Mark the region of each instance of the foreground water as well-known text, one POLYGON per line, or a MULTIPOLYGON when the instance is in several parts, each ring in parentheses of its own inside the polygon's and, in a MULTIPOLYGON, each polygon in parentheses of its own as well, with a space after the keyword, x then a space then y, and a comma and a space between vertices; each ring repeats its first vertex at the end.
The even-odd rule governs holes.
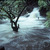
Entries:
MULTIPOLYGON (((0 45, 4 45, 6 50, 42 50, 43 47, 41 47, 45 45, 43 43, 47 41, 48 42, 49 41, 50 43, 50 30, 45 28, 44 23, 46 19, 46 18, 41 17, 39 12, 37 8, 34 8, 32 12, 30 14, 29 12, 29 17, 24 17, 24 16, 19 18, 18 25, 19 23, 20 27, 18 33, 12 31, 9 20, 4 20, 6 21, 2 20, 7 23, 1 24, 0 25, 0 45), (38 18, 39 16, 39 20, 38 18)), ((14 21, 15 21, 15 20, 14 19, 14 21)))

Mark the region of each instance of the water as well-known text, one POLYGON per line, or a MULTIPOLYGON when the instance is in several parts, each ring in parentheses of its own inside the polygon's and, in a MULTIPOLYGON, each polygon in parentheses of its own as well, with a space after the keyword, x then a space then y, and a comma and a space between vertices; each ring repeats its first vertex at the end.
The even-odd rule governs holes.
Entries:
POLYGON ((39 27, 40 23, 42 28, 45 26, 41 24, 43 23, 42 22, 38 20, 38 16, 40 19, 40 20, 44 20, 46 18, 41 18, 39 11, 39 9, 38 8, 34 8, 32 12, 30 14, 29 12, 29 17, 28 18, 24 17, 19 18, 19 21, 22 21, 23 19, 23 22, 18 22, 20 25, 20 27, 25 28, 35 27, 39 27))
MULTIPOLYGON (((49 42, 50 36, 50 31, 46 29, 45 30, 44 21, 47 19, 42 17, 41 18, 39 11, 39 9, 38 8, 34 8, 32 12, 30 14, 29 12, 29 17, 26 17, 25 15, 19 18, 18 23, 20 26, 18 33, 12 31, 9 20, 4 20, 7 21, 6 23, 2 24, 0 24, 0 45, 3 45, 4 43, 6 50, 17 50, 15 49, 20 50, 30 50, 28 49, 33 50, 39 50, 42 48, 40 47, 44 45, 42 45, 43 42, 48 40, 49 42), (39 16, 39 20, 38 18, 39 16), (11 43, 11 41, 12 41, 12 42, 11 43), (7 43, 8 43, 8 44, 7 45, 7 43), (5 44, 6 44, 6 45, 5 46, 5 44), (10 46, 11 46, 11 47, 10 48, 10 46)), ((14 20, 15 21, 17 18, 14 19, 14 20)))

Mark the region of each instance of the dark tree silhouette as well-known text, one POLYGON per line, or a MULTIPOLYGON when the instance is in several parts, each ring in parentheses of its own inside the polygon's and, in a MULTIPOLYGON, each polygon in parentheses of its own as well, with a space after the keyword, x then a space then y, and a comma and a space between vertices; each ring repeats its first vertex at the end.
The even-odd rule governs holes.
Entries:
MULTIPOLYGON (((19 14, 15 22, 12 20, 17 17, 14 15, 14 13, 12 12, 13 9, 12 9, 13 8, 13 5, 16 1, 14 1, 8 6, 9 9, 8 9, 9 11, 6 10, 6 9, 3 8, 3 5, 5 6, 2 1, 2 4, 3 4, 2 7, 0 7, 0 10, 2 10, 8 14, 4 16, 7 16, 10 19, 11 27, 13 29, 13 31, 18 32, 18 29, 19 29, 19 24, 17 24, 19 18, 26 7, 26 4, 19 14), (15 25, 13 26, 13 25, 15 25), (8 15, 8 16, 7 15, 8 15)), ((3 16, 3 15, 2 15, 3 16)))

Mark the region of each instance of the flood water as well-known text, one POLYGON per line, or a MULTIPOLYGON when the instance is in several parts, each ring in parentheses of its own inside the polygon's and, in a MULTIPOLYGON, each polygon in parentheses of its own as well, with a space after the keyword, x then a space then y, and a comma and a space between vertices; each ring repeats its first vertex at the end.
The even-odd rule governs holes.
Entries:
MULTIPOLYGON (((1 24, 0 25, 0 45, 4 45, 6 50, 42 50, 42 49, 44 45, 43 43, 46 41, 48 42, 49 41, 50 43, 50 30, 45 28, 44 21, 45 23, 46 18, 45 18, 41 16, 40 17, 39 9, 38 8, 34 8, 32 12, 27 14, 29 14, 29 17, 26 17, 26 15, 20 17, 18 21, 18 23, 20 27, 18 32, 16 33, 17 32, 13 32, 13 29, 12 31, 10 23, 8 19, 1 21, 4 22, 6 22, 1 24), (38 20, 38 18, 39 18, 39 19, 38 20)), ((15 22, 15 19, 14 20, 15 22)))

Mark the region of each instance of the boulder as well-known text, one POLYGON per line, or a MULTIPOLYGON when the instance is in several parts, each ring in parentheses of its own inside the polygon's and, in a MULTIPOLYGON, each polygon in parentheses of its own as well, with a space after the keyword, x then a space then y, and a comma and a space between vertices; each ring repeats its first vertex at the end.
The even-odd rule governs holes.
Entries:
POLYGON ((39 11, 41 16, 45 16, 44 17, 46 16, 46 12, 49 11, 45 9, 47 8, 42 7, 39 11))
POLYGON ((50 50, 50 43, 48 42, 44 42, 44 45, 43 50, 50 50))
POLYGON ((2 46, 0 46, 0 50, 4 50, 6 49, 2 46))

